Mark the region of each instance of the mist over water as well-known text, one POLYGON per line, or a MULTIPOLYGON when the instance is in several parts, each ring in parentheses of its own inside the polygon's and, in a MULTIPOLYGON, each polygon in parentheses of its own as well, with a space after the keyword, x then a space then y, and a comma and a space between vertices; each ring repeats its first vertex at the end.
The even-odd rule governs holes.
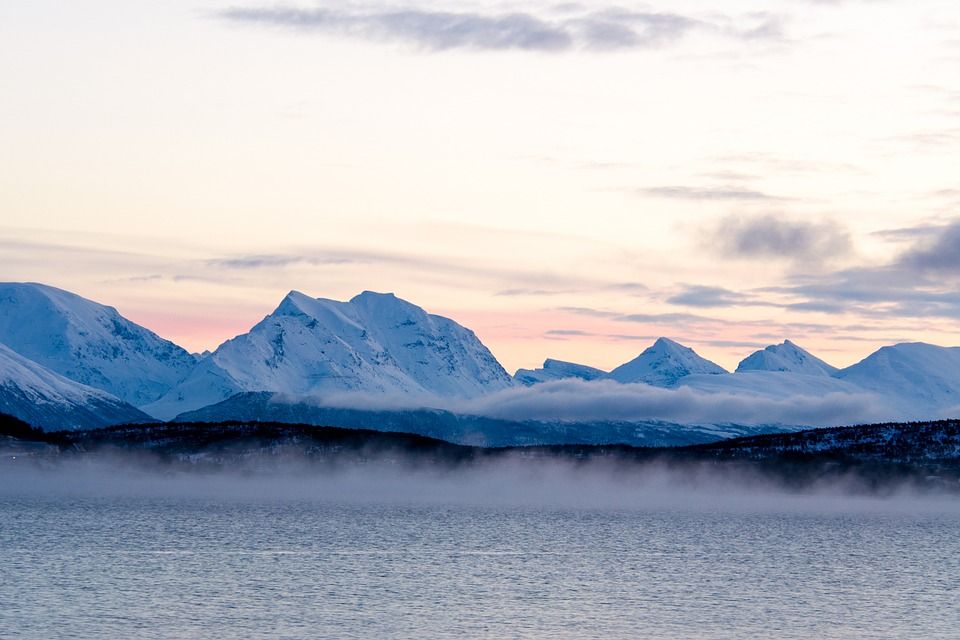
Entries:
POLYGON ((491 637, 729 638, 734 637, 823 638, 956 637, 960 560, 960 501, 955 496, 916 492, 906 485, 880 496, 863 493, 852 481, 791 491, 744 472, 722 473, 705 465, 680 471, 663 466, 511 458, 457 468, 418 467, 409 461, 318 468, 310 465, 254 466, 217 472, 174 470, 137 458, 64 461, 49 466, 4 465, 0 470, 0 546, 6 577, 0 581, 1 636, 33 639, 109 637, 176 638, 408 638, 491 637))
POLYGON ((869 485, 855 472, 792 485, 745 465, 692 462, 677 464, 610 459, 578 460, 556 456, 532 457, 519 453, 455 465, 430 463, 403 454, 365 461, 317 462, 294 456, 277 458, 255 457, 244 463, 213 467, 169 465, 149 456, 121 454, 35 463, 0 464, 0 498, 53 499, 108 498, 290 502, 299 501, 336 504, 439 505, 525 508, 718 510, 743 511, 822 510, 941 511, 960 514, 960 492, 946 488, 917 487, 911 479, 893 480, 880 486, 869 485))

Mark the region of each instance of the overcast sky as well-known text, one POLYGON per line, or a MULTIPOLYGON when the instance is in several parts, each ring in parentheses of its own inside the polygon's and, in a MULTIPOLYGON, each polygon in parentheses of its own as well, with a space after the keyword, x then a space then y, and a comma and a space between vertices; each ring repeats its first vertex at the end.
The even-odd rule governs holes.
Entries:
POLYGON ((728 367, 759 346, 790 338, 836 365, 852 364, 882 344, 908 340, 960 345, 960 5, 954 0, 891 0, 561 3, 404 1, 298 3, 171 0, 164 2, 7 0, 0 7, 0 279, 51 283, 117 307, 123 314, 192 350, 213 348, 268 314, 289 289, 344 300, 365 289, 391 292, 473 328, 508 369, 537 366, 547 356, 609 368, 633 357, 659 335, 671 336, 728 367))

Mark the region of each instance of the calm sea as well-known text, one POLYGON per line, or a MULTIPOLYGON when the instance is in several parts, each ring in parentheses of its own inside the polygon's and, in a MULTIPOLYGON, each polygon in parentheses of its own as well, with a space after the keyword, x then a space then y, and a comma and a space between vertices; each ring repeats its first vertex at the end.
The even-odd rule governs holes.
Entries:
POLYGON ((123 492, 120 480, 107 491, 0 490, 0 637, 13 639, 94 638, 805 638, 957 638, 960 634, 960 511, 948 498, 944 504, 903 497, 880 500, 839 497, 725 500, 720 491, 705 499, 685 500, 683 492, 654 501, 576 500, 573 506, 559 499, 484 502, 482 492, 442 494, 425 501, 393 495, 381 501, 369 490, 356 500, 340 490, 327 495, 279 497, 276 491, 217 496, 215 492, 123 492))

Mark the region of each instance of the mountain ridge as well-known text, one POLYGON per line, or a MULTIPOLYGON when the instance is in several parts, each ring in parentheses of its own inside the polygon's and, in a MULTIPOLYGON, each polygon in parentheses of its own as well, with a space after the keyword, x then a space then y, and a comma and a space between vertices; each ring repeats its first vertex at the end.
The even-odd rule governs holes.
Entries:
MULTIPOLYGON (((573 362, 547 358, 541 369, 521 369, 511 377, 473 331, 448 318, 435 315, 391 293, 364 291, 344 302, 311 296, 294 289, 285 295, 274 310, 245 332, 226 341, 210 353, 197 357, 120 315, 116 310, 64 290, 36 283, 0 283, 0 343, 37 366, 90 388, 104 390, 113 397, 118 389, 145 411, 163 420, 221 402, 238 394, 261 391, 329 401, 344 393, 369 394, 407 406, 457 406, 438 400, 467 399, 575 378, 583 381, 659 387, 681 391, 689 389, 721 402, 733 397, 770 400, 849 398, 859 394, 888 408, 891 419, 931 419, 960 413, 960 348, 913 343, 884 346, 849 368, 837 369, 788 340, 749 354, 732 374, 671 338, 659 338, 638 356, 609 372, 573 362)), ((555 405, 561 398, 552 384, 538 401, 555 405)), ((11 367, 26 381, 32 379, 31 366, 11 367)), ((626 393, 617 402, 632 402, 626 393)))
POLYGON ((60 375, 0 344, 0 412, 9 414, 36 426, 47 428, 79 428, 98 427, 121 422, 134 422, 149 421, 150 417, 132 406, 104 391, 78 383, 60 375))
POLYGON ((0 342, 21 355, 75 382, 102 389, 132 405, 138 406, 157 399, 183 378, 196 363, 196 358, 180 347, 122 316, 115 308, 92 301, 65 290, 37 283, 0 283, 0 342))
POLYGON ((346 302, 310 297, 295 290, 286 295, 274 311, 243 334, 226 341, 165 396, 144 408, 151 414, 166 419, 246 391, 266 391, 302 394, 357 392, 426 396, 471 397, 515 385, 514 381, 472 331, 447 318, 432 314, 394 295, 365 291, 346 302))

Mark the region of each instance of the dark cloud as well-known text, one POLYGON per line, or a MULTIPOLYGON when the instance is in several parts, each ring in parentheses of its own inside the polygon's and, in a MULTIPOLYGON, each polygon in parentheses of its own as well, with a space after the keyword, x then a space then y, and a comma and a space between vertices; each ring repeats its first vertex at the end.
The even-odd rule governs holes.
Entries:
POLYGON ((960 276, 960 221, 943 227, 923 236, 919 242, 900 257, 899 265, 909 270, 913 270, 923 274, 933 274, 953 276, 960 276))
POLYGON ((901 317, 916 318, 942 317, 956 319, 960 316, 960 220, 936 228, 920 227, 914 230, 896 230, 896 235, 905 239, 914 238, 913 243, 889 264, 851 268, 818 275, 794 275, 785 286, 767 288, 767 292, 777 293, 795 299, 784 305, 787 309, 835 314, 852 313, 881 318, 901 317))
POLYGON ((759 191, 741 187, 700 187, 676 185, 643 188, 638 190, 640 194, 656 197, 674 199, 712 201, 774 201, 784 199, 759 191))
POLYGON ((720 222, 705 241, 723 255, 729 257, 800 260, 812 260, 821 261, 850 255, 852 248, 849 232, 845 228, 834 222, 813 222, 790 219, 774 215, 730 216, 720 222))
POLYGON ((580 5, 568 5, 544 16, 529 12, 484 13, 473 11, 447 11, 412 6, 400 7, 393 5, 359 7, 341 6, 304 8, 276 6, 230 8, 219 13, 221 18, 234 22, 286 28, 369 40, 405 42, 431 51, 460 49, 477 50, 513 50, 551 52, 575 49, 600 50, 617 50, 651 48, 669 45, 694 30, 710 31, 734 39, 749 40, 782 38, 782 29, 778 18, 767 14, 752 14, 740 20, 723 17, 712 22, 672 13, 633 11, 616 8, 589 9, 580 5))

